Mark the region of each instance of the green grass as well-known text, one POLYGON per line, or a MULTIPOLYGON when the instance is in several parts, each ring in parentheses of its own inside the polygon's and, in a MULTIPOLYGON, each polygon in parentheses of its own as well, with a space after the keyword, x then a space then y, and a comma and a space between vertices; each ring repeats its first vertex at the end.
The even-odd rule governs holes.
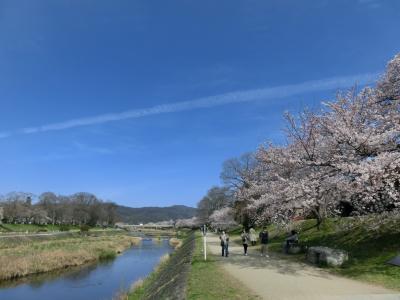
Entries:
MULTIPOLYGON (((393 289, 400 290, 400 267, 389 265, 386 262, 400 253, 400 225, 397 219, 393 222, 389 222, 379 227, 373 226, 374 222, 376 224, 382 216, 374 216, 363 219, 344 218, 328 219, 323 223, 320 230, 317 229, 315 220, 306 220, 295 223, 294 226, 300 233, 300 242, 307 247, 319 245, 345 250, 349 252, 349 261, 341 267, 327 269, 333 272, 348 277, 384 286, 393 289)), ((286 231, 274 226, 270 226, 269 230, 271 237, 270 251, 282 251, 282 244, 286 236, 286 231)), ((304 254, 290 257, 304 261, 304 254)))
MULTIPOLYGON (((40 232, 44 232, 59 231, 61 226, 59 225, 43 225, 23 224, 2 224, 0 227, 0 232, 30 232, 28 233, 36 232, 34 233, 40 232)), ((78 227, 70 226, 69 227, 71 230, 76 229, 78 229, 78 227)))
MULTIPOLYGON (((0 233, 13 233, 11 232, 20 233, 26 233, 24 232, 33 233, 41 233, 57 231, 80 231, 82 226, 66 225, 45 225, 23 224, 0 224, 0 233)), ((100 231, 121 231, 110 227, 103 228, 103 227, 86 227, 91 231, 97 232, 100 231)))
POLYGON ((109 250, 102 250, 99 255, 99 260, 108 260, 115 259, 117 255, 116 252, 117 251, 109 250))
POLYGON ((243 286, 244 285, 225 272, 212 255, 208 256, 205 262, 203 258, 202 247, 202 237, 197 233, 195 251, 192 263, 192 267, 189 279, 189 282, 187 299, 257 299, 257 297, 252 295, 250 291, 243 286))

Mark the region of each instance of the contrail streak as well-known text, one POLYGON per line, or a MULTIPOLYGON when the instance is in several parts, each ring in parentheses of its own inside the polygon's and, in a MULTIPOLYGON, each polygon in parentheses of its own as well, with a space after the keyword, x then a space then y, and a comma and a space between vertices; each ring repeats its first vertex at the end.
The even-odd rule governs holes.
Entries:
POLYGON ((53 123, 35 127, 24 128, 8 132, 0 132, 0 139, 20 134, 34 134, 42 132, 64 130, 76 127, 87 126, 130 119, 141 118, 154 115, 177 112, 220 106, 224 105, 262 100, 267 100, 283 98, 304 93, 343 88, 347 88, 355 84, 364 85, 375 81, 378 75, 377 73, 370 73, 351 76, 339 77, 311 81, 295 84, 232 92, 201 98, 185 101, 153 106, 148 108, 130 110, 118 113, 112 113, 83 118, 69 120, 57 123, 53 123))

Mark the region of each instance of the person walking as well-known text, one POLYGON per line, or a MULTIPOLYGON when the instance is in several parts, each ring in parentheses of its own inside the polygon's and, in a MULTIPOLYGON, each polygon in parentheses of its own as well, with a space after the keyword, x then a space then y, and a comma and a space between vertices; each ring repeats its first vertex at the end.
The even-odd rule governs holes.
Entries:
POLYGON ((222 256, 228 257, 229 251, 228 252, 229 242, 229 235, 222 231, 222 233, 219 238, 220 238, 222 251, 222 256))
POLYGON ((252 246, 256 245, 257 239, 256 232, 254 228, 252 226, 249 231, 249 233, 251 244, 252 246))
POLYGON ((242 241, 242 242, 244 250, 244 255, 247 256, 247 250, 249 242, 249 236, 248 234, 244 229, 241 235, 242 241))
POLYGON ((299 241, 299 239, 298 234, 296 230, 291 230, 290 236, 285 240, 285 253, 288 254, 289 252, 289 248, 293 245, 297 245, 299 241))
POLYGON ((262 232, 261 231, 259 235, 261 246, 261 256, 269 257, 268 253, 267 255, 268 247, 269 237, 268 232, 264 226, 262 232))

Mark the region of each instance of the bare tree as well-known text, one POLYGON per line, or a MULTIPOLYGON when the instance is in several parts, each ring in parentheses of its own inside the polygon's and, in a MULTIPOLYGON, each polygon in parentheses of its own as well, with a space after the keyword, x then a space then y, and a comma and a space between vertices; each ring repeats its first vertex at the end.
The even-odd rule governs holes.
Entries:
POLYGON ((204 199, 200 200, 197 206, 198 208, 198 220, 204 223, 209 223, 209 218, 214 211, 218 210, 227 206, 231 206, 233 203, 233 197, 231 191, 226 187, 212 187, 203 198, 204 199))
POLYGON ((37 203, 32 203, 33 194, 27 193, 18 193, 14 192, 2 197, 3 219, 9 223, 15 223, 56 224, 89 225, 93 226, 100 225, 113 225, 117 219, 116 210, 116 204, 111 202, 104 202, 99 199, 93 194, 81 192, 70 196, 57 195, 52 192, 46 192, 40 195, 37 203))
POLYGON ((39 201, 38 205, 46 212, 48 217, 51 218, 51 221, 53 225, 56 223, 57 219, 57 209, 59 205, 58 204, 58 196, 51 192, 45 192, 39 196, 39 201))
POLYGON ((243 187, 248 188, 255 175, 253 171, 254 171, 257 164, 257 161, 254 153, 250 152, 244 154, 237 158, 233 158, 228 160, 223 163, 222 171, 220 177, 224 184, 234 190, 239 189, 243 187))

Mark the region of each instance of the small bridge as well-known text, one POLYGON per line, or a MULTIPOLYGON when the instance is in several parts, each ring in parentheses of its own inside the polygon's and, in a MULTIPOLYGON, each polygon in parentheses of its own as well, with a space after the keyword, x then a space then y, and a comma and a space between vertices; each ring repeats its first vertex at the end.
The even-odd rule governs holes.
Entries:
POLYGON ((153 224, 139 225, 121 224, 116 224, 116 227, 130 231, 140 231, 148 229, 159 230, 175 229, 173 225, 161 225, 153 224))
POLYGON ((134 234, 147 236, 150 237, 172 237, 176 236, 176 234, 174 226, 170 225, 162 225, 152 224, 140 225, 120 224, 116 224, 116 227, 125 230, 134 234))

